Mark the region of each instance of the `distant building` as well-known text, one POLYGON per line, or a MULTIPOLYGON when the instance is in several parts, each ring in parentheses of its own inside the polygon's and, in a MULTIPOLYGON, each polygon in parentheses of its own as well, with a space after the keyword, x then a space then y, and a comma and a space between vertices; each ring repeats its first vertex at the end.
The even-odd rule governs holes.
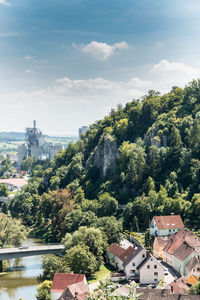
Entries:
POLYGON ((60 144, 48 143, 45 139, 41 131, 41 130, 36 127, 36 122, 34 119, 33 126, 33 127, 26 128, 25 138, 26 142, 26 143, 23 144, 18 146, 18 154, 17 152, 18 160, 18 165, 20 166, 23 160, 24 159, 25 159, 31 155, 36 157, 39 159, 43 160, 48 158, 53 159, 56 154, 61 150, 63 150, 64 147, 60 144))
POLYGON ((88 129, 88 126, 81 126, 83 127, 79 128, 79 138, 81 138, 81 135, 86 133, 88 129))
POLYGON ((15 189, 19 190, 25 185, 29 183, 24 179, 22 178, 9 178, 7 179, 0 179, 0 184, 5 184, 7 185, 9 190, 11 191, 13 190, 17 190, 15 189))

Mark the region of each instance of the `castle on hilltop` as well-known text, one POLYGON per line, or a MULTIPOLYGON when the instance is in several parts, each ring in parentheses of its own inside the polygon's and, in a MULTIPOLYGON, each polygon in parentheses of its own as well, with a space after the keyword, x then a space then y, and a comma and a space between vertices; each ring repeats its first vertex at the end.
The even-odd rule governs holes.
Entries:
POLYGON ((18 155, 18 165, 20 166, 22 162, 23 159, 25 159, 31 155, 43 160, 48 158, 53 159, 53 158, 56 154, 58 151, 63 150, 64 147, 60 144, 55 144, 52 142, 46 142, 45 138, 40 129, 36 127, 36 122, 34 119, 33 123, 33 127, 30 127, 26 128, 25 139, 26 142, 23 144, 18 146, 17 157, 18 155))

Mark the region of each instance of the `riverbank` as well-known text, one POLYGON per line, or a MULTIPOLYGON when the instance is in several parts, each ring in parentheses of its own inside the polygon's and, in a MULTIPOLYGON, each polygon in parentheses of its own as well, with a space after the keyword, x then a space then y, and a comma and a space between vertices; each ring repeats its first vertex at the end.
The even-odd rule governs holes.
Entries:
MULTIPOLYGON (((4 272, 0 274, 0 300, 17 300, 21 298, 25 300, 36 300, 37 287, 38 287, 37 277, 42 273, 42 256, 32 256, 30 257, 24 257, 18 261, 18 267, 14 264, 15 260, 11 260, 11 265, 8 272, 4 272)), ((32 239, 28 238, 23 245, 28 247, 38 245, 46 245, 43 241, 39 239, 32 239)))

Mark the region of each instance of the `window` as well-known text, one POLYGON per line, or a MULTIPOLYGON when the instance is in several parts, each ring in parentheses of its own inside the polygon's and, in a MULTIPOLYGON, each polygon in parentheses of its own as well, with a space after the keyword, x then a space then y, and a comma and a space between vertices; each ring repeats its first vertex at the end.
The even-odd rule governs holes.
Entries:
POLYGON ((132 263, 132 266, 135 266, 135 263, 132 263))
POLYGON ((154 265, 154 269, 157 269, 157 265, 154 265))
POLYGON ((147 265, 147 269, 150 269, 150 265, 147 265))
POLYGON ((197 268, 197 272, 200 272, 200 268, 197 268))
POLYGON ((135 270, 132 270, 129 272, 135 274, 135 270))
POLYGON ((145 256, 145 254, 142 254, 143 259, 145 256))
POLYGON ((171 232, 171 229, 169 229, 169 232, 171 232))
POLYGON ((157 278, 156 278, 153 280, 157 282, 157 278))
POLYGON ((157 276, 158 276, 158 272, 154 272, 154 275, 157 276))

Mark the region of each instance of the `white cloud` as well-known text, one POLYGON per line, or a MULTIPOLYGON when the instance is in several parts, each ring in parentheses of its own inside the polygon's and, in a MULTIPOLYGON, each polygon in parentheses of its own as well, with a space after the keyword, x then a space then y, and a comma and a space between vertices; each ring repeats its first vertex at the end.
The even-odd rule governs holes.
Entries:
POLYGON ((5 0, 0 0, 0 4, 6 5, 9 6, 11 4, 9 3, 5 0))
POLYGON ((110 45, 106 43, 94 41, 93 41, 87 45, 81 46, 79 46, 79 47, 83 53, 86 53, 92 56, 97 59, 102 60, 106 60, 111 56, 118 51, 125 50, 129 48, 129 45, 125 42, 123 41, 119 43, 116 43, 112 45, 110 45))
POLYGON ((23 59, 28 60, 34 60, 36 58, 30 55, 27 55, 23 57, 25 58, 23 59))
MULTIPOLYGON (((162 92, 169 92, 172 86, 177 85, 182 87, 191 80, 200 76, 200 70, 180 62, 170 62, 166 60, 162 60, 143 72, 143 78, 133 77, 123 81, 108 80, 100 77, 87 79, 73 79, 66 77, 58 79, 48 87, 43 89, 38 89, 34 88, 28 91, 20 91, 12 93, 0 93, 0 102, 2 105, 2 117, 0 121, 0 126, 4 127, 6 123, 6 119, 9 113, 10 119, 16 120, 16 110, 18 107, 18 118, 23 129, 25 123, 28 127, 30 120, 37 118, 40 124, 43 122, 42 128, 47 132, 55 129, 55 132, 65 134, 69 129, 71 134, 76 134, 77 128, 85 124, 90 124, 108 114, 110 110, 120 103, 124 104, 134 98, 139 98, 145 94, 151 89, 158 90, 162 92), (56 123, 51 121, 56 119, 56 123)), ((32 69, 27 69, 28 74, 32 72, 32 69)))
POLYGON ((33 70, 27 69, 25 72, 29 74, 33 74, 35 72, 33 70))
POLYGON ((184 87, 185 84, 191 81, 200 77, 200 70, 197 69, 189 65, 184 64, 180 62, 170 62, 166 60, 162 59, 158 64, 153 65, 147 75, 150 80, 154 82, 155 89, 158 89, 162 91, 162 92, 166 92, 170 90, 172 86, 177 86, 184 87))

